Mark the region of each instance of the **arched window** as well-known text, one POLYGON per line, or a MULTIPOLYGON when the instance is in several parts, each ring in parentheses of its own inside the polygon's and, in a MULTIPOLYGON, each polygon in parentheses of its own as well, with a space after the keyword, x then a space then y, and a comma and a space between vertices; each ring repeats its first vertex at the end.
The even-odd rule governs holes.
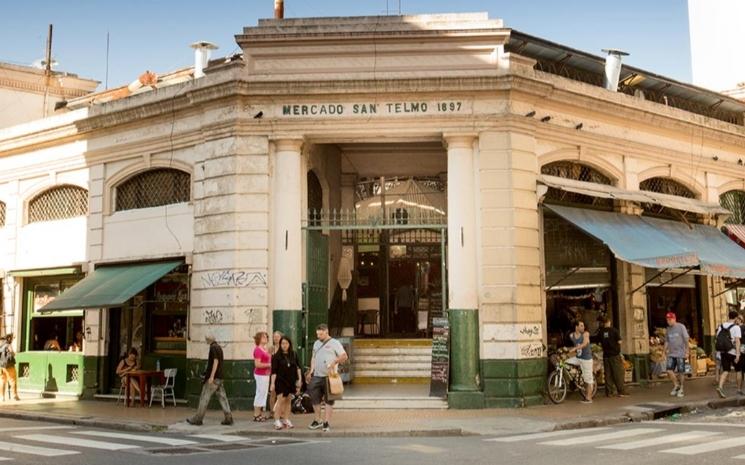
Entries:
MULTIPOLYGON (((594 168, 574 161, 558 161, 546 165, 541 168, 541 174, 579 181, 608 185, 614 184, 610 178, 594 168)), ((548 202, 570 204, 574 204, 591 205, 599 208, 608 209, 613 207, 613 203, 612 199, 605 199, 574 193, 550 187, 544 199, 548 202)))
POLYGON ((38 195, 29 202, 28 219, 28 223, 59 220, 88 215, 88 191, 82 187, 71 185, 63 185, 46 190, 38 195))
POLYGON ((729 224, 745 224, 745 191, 739 190, 732 190, 720 195, 720 205, 730 211, 731 215, 725 222, 729 224))
POLYGON ((654 177, 643 181, 639 185, 639 190, 649 191, 664 194, 678 196, 688 198, 695 198, 696 196, 694 192, 684 185, 672 179, 663 177, 654 177))
POLYGON ((115 211, 119 211, 155 207, 186 202, 190 201, 191 187, 191 178, 190 174, 180 170, 168 168, 157 168, 140 173, 128 179, 116 187, 116 194, 115 211))
POLYGON ((0 201, 0 228, 1 228, 5 226, 6 214, 6 205, 4 202, 0 201))

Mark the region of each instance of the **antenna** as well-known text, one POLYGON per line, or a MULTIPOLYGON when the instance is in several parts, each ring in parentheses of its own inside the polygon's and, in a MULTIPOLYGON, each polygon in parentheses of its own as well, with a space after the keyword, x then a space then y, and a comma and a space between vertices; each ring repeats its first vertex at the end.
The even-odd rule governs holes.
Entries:
POLYGON ((109 63, 110 41, 110 35, 109 31, 107 31, 106 40, 106 58, 105 79, 105 87, 106 91, 108 89, 109 71, 109 63))
POLYGON ((398 0, 398 14, 400 17, 401 13, 401 0, 398 0))
POLYGON ((44 66, 45 82, 45 89, 43 101, 43 109, 42 113, 45 118, 48 113, 48 107, 47 102, 48 98, 50 81, 52 64, 52 45, 53 25, 49 23, 48 32, 46 47, 46 62, 44 66))

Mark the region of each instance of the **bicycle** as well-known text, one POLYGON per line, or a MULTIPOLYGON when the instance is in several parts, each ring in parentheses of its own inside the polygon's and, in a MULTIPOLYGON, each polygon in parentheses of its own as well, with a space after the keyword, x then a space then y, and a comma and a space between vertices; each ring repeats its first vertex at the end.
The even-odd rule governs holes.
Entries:
MULTIPOLYGON (((555 368, 548 376, 548 396, 551 401, 556 404, 560 404, 565 400, 568 390, 579 391, 583 398, 587 399, 587 392, 586 388, 579 365, 571 364, 554 353, 549 359, 555 368)), ((597 391, 597 382, 592 384, 593 387, 592 394, 593 398, 597 391)))

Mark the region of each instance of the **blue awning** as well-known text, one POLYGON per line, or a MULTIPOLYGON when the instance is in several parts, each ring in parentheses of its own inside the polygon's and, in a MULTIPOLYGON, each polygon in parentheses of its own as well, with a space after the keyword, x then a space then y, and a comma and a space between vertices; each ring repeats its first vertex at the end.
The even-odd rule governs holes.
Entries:
POLYGON ((721 276, 745 279, 745 251, 715 227, 698 224, 690 224, 662 219, 629 215, 618 213, 552 205, 544 205, 549 209, 587 233, 606 244, 616 257, 624 261, 650 268, 662 269, 669 268, 698 267, 705 273, 715 276, 721 276))
POLYGON ((659 230, 640 217, 618 213, 553 205, 544 205, 550 210, 556 213, 588 234, 603 242, 613 253, 618 258, 627 262, 650 268, 675 268, 697 266, 699 262, 696 253, 672 241, 659 230))

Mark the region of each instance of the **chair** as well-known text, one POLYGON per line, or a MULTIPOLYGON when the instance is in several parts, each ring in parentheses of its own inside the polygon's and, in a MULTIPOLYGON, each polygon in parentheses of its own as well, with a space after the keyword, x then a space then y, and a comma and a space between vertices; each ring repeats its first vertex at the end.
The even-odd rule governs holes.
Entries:
POLYGON ((155 396, 156 392, 159 393, 162 408, 165 408, 165 399, 167 395, 170 395, 172 399, 174 407, 176 406, 176 402, 174 388, 177 369, 173 368, 164 370, 164 383, 160 385, 155 385, 151 387, 149 407, 152 406, 153 399, 155 396))
POLYGON ((126 404, 126 399, 124 398, 125 390, 125 384, 123 381, 120 383, 120 387, 116 403, 117 404, 121 401, 123 402, 122 403, 126 404))

